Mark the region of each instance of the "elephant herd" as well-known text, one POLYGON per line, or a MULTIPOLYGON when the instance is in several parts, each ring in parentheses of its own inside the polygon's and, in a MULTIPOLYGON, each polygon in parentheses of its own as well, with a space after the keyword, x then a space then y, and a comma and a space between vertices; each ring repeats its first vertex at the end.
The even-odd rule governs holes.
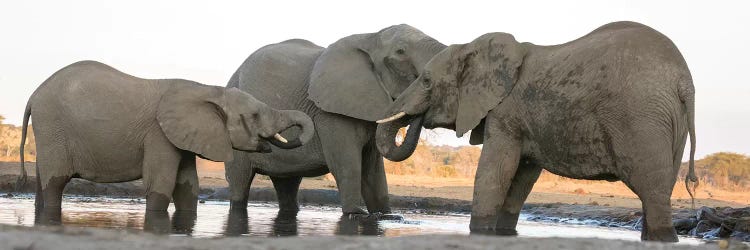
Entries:
MULTIPOLYGON (((343 215, 391 213, 383 157, 397 162, 406 159, 415 151, 422 127, 452 129, 458 137, 471 130, 470 143, 483 145, 475 180, 470 227, 472 233, 514 235, 521 208, 543 169, 570 178, 624 182, 642 201, 644 218, 642 240, 678 241, 671 220, 670 196, 676 180, 688 134, 691 142, 689 172, 685 183, 697 183, 692 160, 695 152, 694 111, 694 87, 686 62, 671 40, 652 28, 633 22, 609 23, 580 38, 565 44, 546 46, 518 42, 508 33, 488 33, 466 44, 446 46, 409 25, 395 25, 373 33, 349 35, 324 48, 301 38, 268 45, 255 51, 240 65, 225 87, 210 86, 183 79, 145 79, 132 76, 95 61, 82 61, 67 66, 50 76, 29 98, 23 118, 22 152, 29 119, 33 117, 37 148, 36 222, 44 224, 60 222, 62 190, 72 177, 98 182, 121 182, 143 179, 148 211, 165 212, 171 201, 179 213, 195 213, 198 201, 198 179, 194 157, 225 162, 226 178, 230 188, 230 210, 246 213, 249 187, 256 173, 269 176, 277 193, 280 213, 297 214, 297 194, 302 177, 313 177, 331 173, 337 182, 343 215), (410 125, 401 145, 395 143, 398 129, 410 125)), ((21 185, 27 178, 22 166, 21 185)))

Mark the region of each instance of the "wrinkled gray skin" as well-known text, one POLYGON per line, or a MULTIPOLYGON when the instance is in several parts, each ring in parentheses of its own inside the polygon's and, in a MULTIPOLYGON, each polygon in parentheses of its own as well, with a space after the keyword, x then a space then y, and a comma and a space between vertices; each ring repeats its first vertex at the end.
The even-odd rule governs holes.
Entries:
POLYGON ((645 219, 642 235, 643 240, 677 241, 671 218, 670 198, 680 164, 688 132, 691 136, 689 181, 696 182, 693 163, 695 141, 694 126, 694 88, 689 70, 680 52, 668 38, 647 26, 631 22, 616 22, 601 27, 581 38, 561 45, 545 46, 516 42, 513 36, 505 33, 488 33, 467 44, 450 46, 432 59, 419 77, 395 102, 390 111, 391 115, 403 110, 408 116, 394 122, 380 124, 377 133, 377 143, 380 151, 388 158, 398 149, 394 144, 394 130, 416 117, 422 117, 426 128, 442 127, 456 130, 457 137, 472 129, 471 140, 473 144, 484 143, 476 175, 470 229, 476 233, 514 234, 520 210, 542 169, 570 178, 596 180, 622 181, 642 200, 645 219))
MULTIPOLYGON (((269 151, 270 147, 265 139, 292 126, 301 126, 305 132, 298 138, 304 143, 314 135, 312 120, 302 112, 275 110, 238 89, 203 85, 195 82, 179 79, 147 80, 128 75, 101 63, 83 60, 63 68, 46 80, 29 99, 24 116, 23 131, 25 137, 29 117, 33 117, 37 148, 37 214, 41 213, 40 223, 59 223, 61 197, 64 186, 72 177, 105 183, 130 181, 142 178, 145 185, 148 211, 165 211, 172 198, 178 211, 196 211, 198 184, 195 162, 196 155, 215 161, 227 161, 233 158, 233 149, 248 151, 269 151)), ((22 184, 26 175, 22 168, 22 184)))
MULTIPOLYGON (((383 116, 391 103, 419 74, 424 64, 446 46, 408 25, 395 25, 375 33, 357 34, 340 39, 325 49, 305 40, 295 39, 265 46, 249 56, 232 77, 227 86, 236 87, 251 94, 273 108, 301 110, 313 118, 317 132, 311 142, 304 146, 291 150, 276 150, 269 154, 259 154, 235 152, 235 160, 226 162, 226 177, 230 185, 232 209, 246 209, 249 186, 256 173, 270 176, 276 190, 281 210, 285 212, 298 212, 297 193, 302 177, 318 176, 331 172, 336 180, 345 214, 366 214, 359 206, 363 198, 369 212, 389 213, 388 193, 382 158, 375 147, 374 136, 376 127, 375 120, 383 116)), ((284 136, 293 135, 294 131, 287 131, 284 136)))

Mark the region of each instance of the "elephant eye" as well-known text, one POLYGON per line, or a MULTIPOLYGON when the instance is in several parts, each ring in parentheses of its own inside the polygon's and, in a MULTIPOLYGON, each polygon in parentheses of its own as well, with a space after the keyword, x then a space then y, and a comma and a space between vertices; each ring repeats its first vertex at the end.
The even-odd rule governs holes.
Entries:
POLYGON ((423 77, 422 82, 422 86, 427 89, 429 89, 431 87, 431 83, 432 83, 430 78, 428 77, 423 77))
POLYGON ((405 54, 405 50, 403 49, 397 49, 396 52, 397 54, 401 55, 405 54))

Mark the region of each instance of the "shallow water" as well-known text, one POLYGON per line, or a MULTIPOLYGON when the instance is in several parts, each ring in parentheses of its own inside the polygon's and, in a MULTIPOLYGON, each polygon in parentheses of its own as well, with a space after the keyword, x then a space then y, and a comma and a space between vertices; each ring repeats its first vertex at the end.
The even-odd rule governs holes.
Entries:
MULTIPOLYGON (((66 196, 63 201, 62 216, 62 225, 109 228, 126 228, 138 230, 146 230, 158 233, 168 233, 178 236, 207 237, 238 236, 276 236, 345 235, 374 235, 390 237, 431 234, 468 234, 469 215, 459 214, 437 215, 416 214, 401 210, 404 220, 386 220, 376 221, 364 219, 351 219, 341 216, 340 208, 323 206, 302 206, 296 217, 278 215, 278 207, 276 203, 249 203, 247 215, 240 213, 229 213, 229 203, 224 201, 209 201, 198 205, 197 216, 184 216, 173 212, 174 208, 170 207, 169 214, 145 215, 145 200, 120 199, 97 197, 66 196)), ((567 224, 525 221, 523 214, 517 229, 520 237, 591 237, 613 239, 640 240, 640 232, 628 229, 603 227, 580 224, 567 224)), ((18 197, 14 198, 0 198, 0 223, 5 224, 34 226, 34 201, 32 197, 18 197)), ((700 243, 694 238, 680 238, 681 243, 700 243)))

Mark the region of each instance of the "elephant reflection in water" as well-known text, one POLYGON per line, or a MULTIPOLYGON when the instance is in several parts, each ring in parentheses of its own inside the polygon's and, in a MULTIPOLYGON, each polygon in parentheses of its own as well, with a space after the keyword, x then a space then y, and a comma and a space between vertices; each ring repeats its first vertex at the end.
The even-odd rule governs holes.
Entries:
MULTIPOLYGON (((336 225, 334 235, 384 235, 385 231, 378 225, 379 217, 367 217, 342 215, 336 225)), ((239 210, 230 210, 225 226, 224 236, 238 236, 250 234, 250 229, 247 210, 237 209, 239 210)), ((299 223, 295 213, 280 213, 274 218, 271 231, 269 232, 269 236, 298 236, 299 223)))
MULTIPOLYGON (((238 236, 250 234, 249 218, 248 220, 247 210, 239 209, 231 210, 225 224, 224 236, 238 236)), ((298 225, 296 216, 296 212, 292 212, 288 213, 284 212, 279 212, 273 221, 272 229, 269 233, 269 236, 294 236, 298 235, 298 225)))
POLYGON ((241 209, 237 209, 235 210, 230 210, 227 220, 225 224, 225 228, 224 235, 227 236, 237 236, 249 234, 250 231, 249 228, 247 210, 241 209))
POLYGON ((378 219, 374 217, 361 217, 342 215, 337 225, 335 233, 337 235, 367 235, 378 236, 383 235, 385 231, 379 226, 378 219))
POLYGON ((143 230, 149 232, 156 234, 184 234, 189 236, 192 235, 196 222, 197 216, 195 212, 183 211, 176 211, 174 212, 170 221, 169 215, 167 211, 147 211, 145 215, 143 230))

